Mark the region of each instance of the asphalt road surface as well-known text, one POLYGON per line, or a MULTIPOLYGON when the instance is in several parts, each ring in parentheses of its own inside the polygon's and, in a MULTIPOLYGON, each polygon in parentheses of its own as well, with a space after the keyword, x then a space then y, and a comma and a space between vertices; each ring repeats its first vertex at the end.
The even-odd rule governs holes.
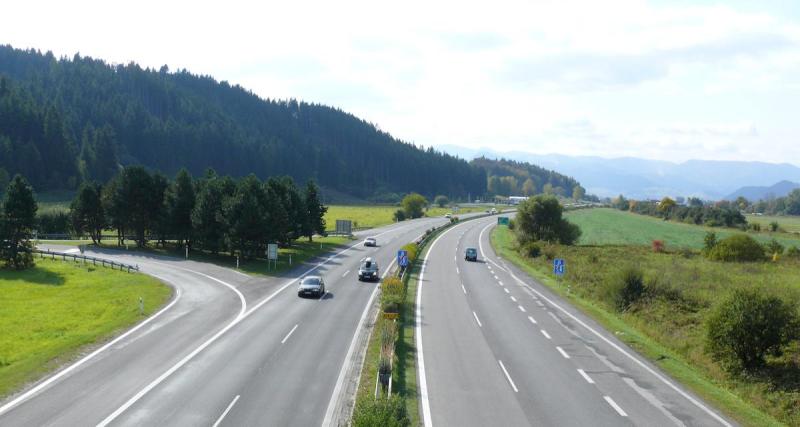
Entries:
POLYGON ((687 391, 608 332, 543 286, 496 256, 490 245, 489 235, 496 216, 462 223, 449 229, 437 238, 426 258, 417 314, 417 350, 422 418, 425 425, 456 426, 619 426, 630 425, 653 426, 724 426, 733 424, 700 399, 687 391), (478 262, 464 261, 466 247, 478 248, 478 262))
POLYGON ((379 247, 365 247, 358 240, 329 257, 299 267, 279 278, 251 277, 233 270, 199 262, 156 256, 97 249, 85 253, 141 266, 142 271, 172 285, 177 290, 172 301, 158 314, 79 361, 0 404, 0 426, 161 425, 179 426, 254 425, 309 426, 332 421, 329 408, 340 386, 344 360, 349 353, 353 337, 378 284, 357 281, 359 261, 368 256, 377 259, 383 273, 394 260, 397 250, 432 226, 446 223, 446 218, 432 218, 405 222, 362 233, 360 237, 377 236, 379 247), (298 298, 296 279, 306 273, 324 276, 328 292, 321 298, 298 298))

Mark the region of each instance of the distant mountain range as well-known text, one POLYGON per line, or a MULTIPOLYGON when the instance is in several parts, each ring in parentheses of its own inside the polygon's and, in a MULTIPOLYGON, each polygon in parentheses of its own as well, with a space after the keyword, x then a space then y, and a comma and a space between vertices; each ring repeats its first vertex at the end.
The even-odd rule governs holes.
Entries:
POLYGON ((770 186, 777 182, 784 181, 800 182, 800 167, 785 163, 777 164, 761 162, 693 160, 680 163, 665 161, 627 157, 610 159, 593 156, 570 156, 554 154, 542 155, 519 151, 502 152, 489 149, 473 149, 452 145, 440 145, 438 149, 468 160, 482 156, 492 158, 501 157, 528 162, 569 175, 582 183, 588 193, 603 197, 613 197, 620 194, 637 199, 655 199, 667 196, 697 197, 709 200, 721 200, 743 187, 754 186, 770 186))
POLYGON ((756 201, 766 199, 772 197, 783 197, 787 195, 795 189, 800 188, 800 183, 797 183, 784 180, 770 186, 747 186, 739 189, 724 198, 728 200, 734 200, 739 197, 743 197, 751 201, 756 201))

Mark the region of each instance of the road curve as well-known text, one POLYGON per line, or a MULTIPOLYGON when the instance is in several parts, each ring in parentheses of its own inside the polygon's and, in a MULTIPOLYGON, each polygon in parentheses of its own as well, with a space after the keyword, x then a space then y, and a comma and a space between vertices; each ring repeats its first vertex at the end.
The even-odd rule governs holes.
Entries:
POLYGON ((446 222, 441 218, 425 218, 368 231, 369 235, 378 234, 379 248, 365 248, 356 242, 332 255, 295 269, 279 278, 250 277, 237 271, 208 264, 160 256, 100 249, 90 250, 86 254, 139 265, 144 273, 152 275, 176 288, 175 300, 154 318, 77 365, 71 365, 0 404, 0 426, 95 425, 212 425, 218 421, 222 424, 319 425, 322 421, 355 329, 376 284, 361 283, 356 280, 358 264, 364 256, 376 256, 382 268, 387 268, 398 248, 431 227, 446 222), (312 268, 325 277, 329 293, 322 300, 298 299, 293 284, 297 278, 312 268))
POLYGON ((418 350, 425 368, 419 383, 427 386, 421 392, 425 425, 481 426, 490 424, 515 426, 534 425, 583 426, 589 425, 714 426, 733 424, 697 397, 685 390, 600 326, 542 285, 496 256, 489 243, 489 233, 497 218, 489 218, 464 223, 447 231, 437 239, 427 256, 421 288, 418 327, 421 337, 418 350), (479 262, 465 262, 464 253, 467 246, 479 249, 479 262))

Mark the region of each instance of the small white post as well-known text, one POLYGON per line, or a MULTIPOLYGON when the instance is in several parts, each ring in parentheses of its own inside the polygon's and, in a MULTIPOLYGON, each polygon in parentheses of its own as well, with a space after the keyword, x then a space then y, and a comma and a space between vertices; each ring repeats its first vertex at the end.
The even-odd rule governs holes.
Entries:
POLYGON ((239 255, 237 255, 236 258, 236 268, 238 271, 239 267, 239 255))
POLYGON ((139 300, 139 309, 140 315, 144 315, 144 306, 143 299, 140 295, 139 300))
POLYGON ((188 253, 189 247, 188 242, 185 246, 185 257, 188 261, 188 253))

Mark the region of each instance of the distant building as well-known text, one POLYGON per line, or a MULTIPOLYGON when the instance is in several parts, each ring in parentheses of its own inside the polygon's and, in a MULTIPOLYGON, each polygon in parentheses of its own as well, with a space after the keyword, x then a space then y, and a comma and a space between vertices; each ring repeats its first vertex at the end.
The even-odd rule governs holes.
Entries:
POLYGON ((508 198, 508 202, 513 205, 517 205, 521 202, 528 199, 528 197, 520 196, 511 196, 508 198))

